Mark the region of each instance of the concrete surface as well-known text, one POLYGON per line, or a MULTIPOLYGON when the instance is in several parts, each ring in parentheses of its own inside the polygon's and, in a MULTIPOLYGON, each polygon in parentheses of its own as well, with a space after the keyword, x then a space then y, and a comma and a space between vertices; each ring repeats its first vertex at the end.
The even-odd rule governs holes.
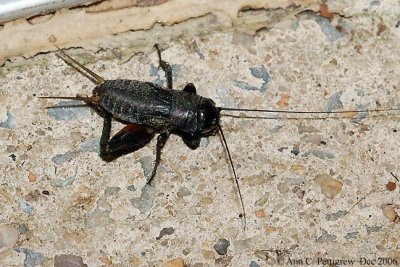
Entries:
MULTIPOLYGON (((155 140, 142 149, 110 163, 103 162, 98 155, 98 141, 101 133, 102 119, 88 108, 70 107, 76 103, 40 99, 36 96, 72 96, 78 93, 90 95, 93 85, 53 54, 37 55, 23 64, 6 63, 1 69, 0 100, 0 173, 0 266, 67 266, 66 262, 75 262, 77 266, 211 266, 265 266, 271 264, 290 265, 334 265, 333 260, 368 260, 378 262, 380 257, 392 266, 400 260, 398 212, 399 206, 399 191, 396 177, 400 177, 398 112, 359 114, 353 112, 334 119, 314 119, 316 115, 305 115, 308 119, 278 119, 272 114, 273 119, 254 119, 223 116, 221 121, 240 181, 247 215, 247 229, 243 230, 243 219, 239 218, 241 208, 231 170, 219 136, 203 139, 200 147, 193 151, 186 147, 180 138, 172 136, 166 145, 153 187, 145 186, 146 177, 150 175, 154 158, 155 140), (64 108, 45 109, 55 105, 68 105, 64 108)), ((175 88, 180 89, 188 82, 195 83, 199 94, 214 99, 220 106, 320 111, 386 108, 398 108, 400 103, 399 6, 397 1, 363 1, 363 8, 348 16, 333 14, 331 20, 312 12, 302 12, 294 16, 288 16, 270 28, 261 28, 254 35, 233 27, 223 31, 200 34, 189 39, 177 38, 163 45, 163 58, 173 65, 175 88)), ((164 83, 164 73, 157 68, 157 56, 150 42, 148 52, 128 56, 108 51, 93 52, 80 49, 68 49, 68 53, 106 79, 127 78, 164 83)), ((253 18, 265 10, 250 10, 253 18)), ((321 14, 330 17, 331 13, 321 8, 321 14)), ((123 126, 115 122, 113 130, 117 131, 123 126)), ((265 114, 246 114, 265 117, 265 114)), ((357 5, 349 5, 348 12, 357 5)))

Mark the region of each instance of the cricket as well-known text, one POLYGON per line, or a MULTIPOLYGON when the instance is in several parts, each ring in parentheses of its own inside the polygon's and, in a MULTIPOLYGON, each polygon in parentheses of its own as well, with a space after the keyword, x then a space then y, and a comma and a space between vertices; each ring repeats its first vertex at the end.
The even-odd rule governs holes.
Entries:
POLYGON ((211 99, 198 95, 194 84, 189 83, 181 90, 173 89, 172 69, 169 63, 163 60, 159 46, 156 43, 155 47, 157 51, 159 62, 159 66, 164 71, 167 84, 166 88, 150 82, 124 79, 106 80, 81 64, 66 53, 63 49, 59 48, 57 54, 60 58, 94 83, 95 87, 92 92, 92 96, 84 96, 79 94, 75 96, 43 96, 39 98, 54 99, 79 100, 95 110, 103 119, 103 127, 100 142, 100 157, 107 162, 140 149, 148 143, 158 134, 156 146, 154 166, 150 177, 146 183, 151 184, 157 172, 161 159, 162 151, 170 135, 174 134, 180 136, 185 144, 193 150, 199 147, 201 138, 220 134, 223 146, 226 152, 233 174, 242 210, 240 216, 243 220, 243 228, 246 229, 246 213, 239 181, 224 133, 221 124, 221 116, 230 115, 223 112, 252 112, 298 114, 335 114, 397 111, 397 108, 361 110, 333 111, 298 111, 240 108, 220 107, 211 99), (113 119, 127 125, 114 135, 110 137, 113 119))

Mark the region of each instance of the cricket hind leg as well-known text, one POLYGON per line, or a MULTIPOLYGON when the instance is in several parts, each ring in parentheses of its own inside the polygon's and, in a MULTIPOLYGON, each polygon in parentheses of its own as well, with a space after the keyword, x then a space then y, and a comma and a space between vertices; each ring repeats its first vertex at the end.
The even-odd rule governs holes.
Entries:
POLYGON ((111 116, 108 114, 104 114, 104 122, 102 135, 100 141, 100 157, 105 161, 109 162, 121 156, 128 154, 137 150, 141 148, 147 144, 155 135, 152 129, 142 125, 134 124, 129 124, 122 129, 110 139, 111 123, 111 116))
POLYGON ((164 132, 158 135, 160 136, 157 137, 156 154, 156 158, 153 170, 151 176, 147 182, 147 184, 149 184, 150 185, 156 174, 157 169, 159 164, 161 160, 161 154, 162 150, 166 143, 170 134, 170 132, 164 132))
POLYGON ((173 89, 173 83, 172 68, 169 63, 163 60, 161 56, 161 51, 158 44, 154 44, 155 48, 156 48, 159 60, 159 67, 161 67, 165 73, 165 76, 167 81, 167 85, 168 89, 173 89))

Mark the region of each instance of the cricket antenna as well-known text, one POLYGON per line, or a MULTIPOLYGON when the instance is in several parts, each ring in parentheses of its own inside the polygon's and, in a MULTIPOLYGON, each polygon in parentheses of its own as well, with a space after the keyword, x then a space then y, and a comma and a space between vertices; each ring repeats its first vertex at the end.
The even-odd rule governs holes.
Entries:
POLYGON ((396 111, 400 111, 400 108, 375 109, 356 110, 334 111, 299 111, 277 110, 261 109, 239 108, 231 108, 219 107, 217 108, 221 111, 237 111, 254 112, 275 113, 296 114, 339 114, 354 113, 383 112, 396 111))
POLYGON ((244 204, 242 195, 239 184, 238 178, 234 167, 233 162, 228 146, 224 135, 220 124, 218 122, 219 133, 220 131, 221 136, 227 152, 231 167, 232 167, 233 172, 236 184, 238 191, 239 196, 242 208, 243 214, 243 218, 244 226, 243 228, 245 231, 246 227, 246 216, 244 204))
POLYGON ((59 53, 56 55, 59 57, 65 62, 90 80, 97 85, 102 85, 105 81, 104 79, 89 69, 84 66, 80 63, 64 52, 65 51, 57 46, 56 46, 58 50, 59 53))
POLYGON ((37 98, 46 99, 55 99, 72 100, 79 100, 83 101, 88 104, 94 103, 98 102, 98 98, 97 100, 96 97, 86 97, 78 95, 74 97, 72 95, 71 97, 65 96, 40 96, 37 98))

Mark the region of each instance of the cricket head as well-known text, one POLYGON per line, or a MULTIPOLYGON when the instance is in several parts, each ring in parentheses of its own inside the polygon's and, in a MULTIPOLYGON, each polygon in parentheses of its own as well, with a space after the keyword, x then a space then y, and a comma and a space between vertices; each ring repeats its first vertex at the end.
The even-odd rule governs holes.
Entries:
POLYGON ((218 128, 220 115, 220 109, 215 105, 214 101, 208 98, 202 98, 199 104, 197 113, 198 125, 197 127, 199 132, 204 136, 207 136, 214 135, 218 132, 218 128))

